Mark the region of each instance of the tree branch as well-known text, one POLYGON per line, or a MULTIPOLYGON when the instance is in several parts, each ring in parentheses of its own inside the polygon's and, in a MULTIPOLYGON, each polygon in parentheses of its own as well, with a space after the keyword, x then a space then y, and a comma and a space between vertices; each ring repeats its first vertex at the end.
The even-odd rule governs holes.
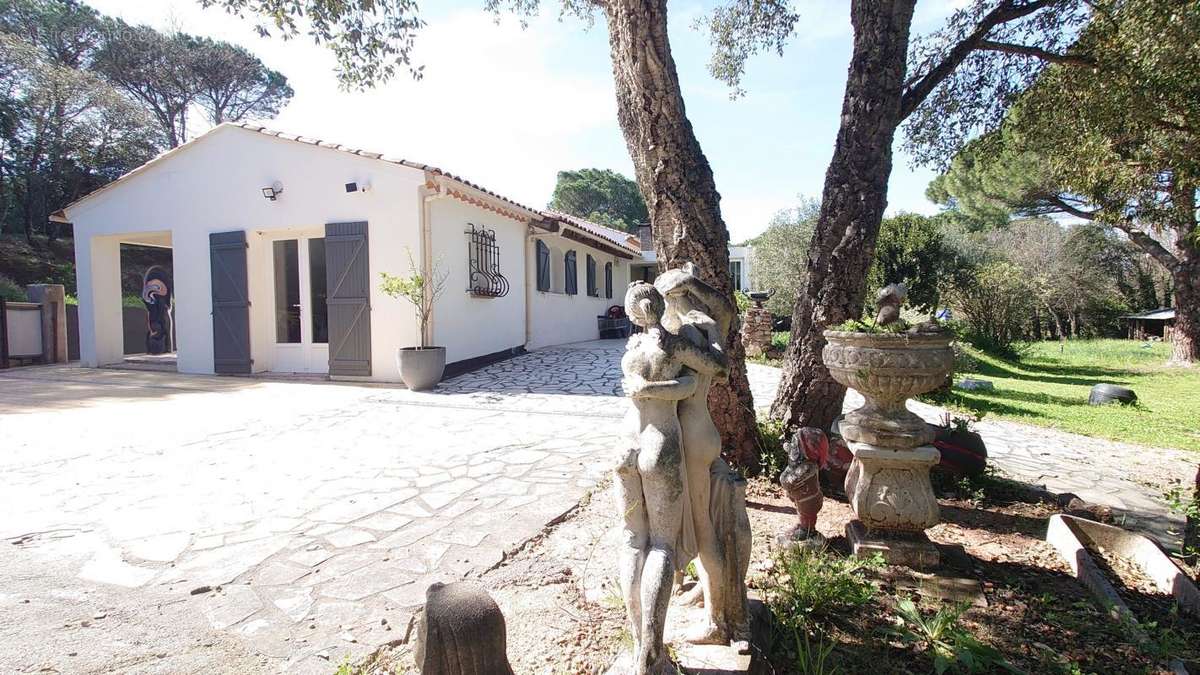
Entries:
POLYGON ((909 86, 902 96, 900 116, 901 120, 907 118, 928 96, 984 40, 992 29, 999 25, 1025 17, 1051 4, 1055 0, 1032 0, 1022 3, 1017 3, 1013 0, 1005 0, 985 16, 966 37, 949 50, 943 60, 933 67, 926 74, 909 86))
POLYGON ((986 51, 993 51, 1028 56, 1054 63, 1081 66, 1092 66, 1096 63, 1091 59, 1077 55, 1056 53, 1033 46, 984 40, 978 43, 976 49, 986 51))
MULTIPOLYGON (((1179 262, 1163 245, 1144 231, 1135 223, 1130 220, 1122 218, 1114 221, 1100 220, 1105 223, 1109 224, 1125 233, 1134 244, 1157 261, 1169 272, 1174 272, 1179 262)), ((1099 219, 1096 211, 1088 211, 1071 204, 1060 195, 1044 193, 1037 196, 1041 200, 1065 213, 1085 220, 1094 221, 1099 219)))

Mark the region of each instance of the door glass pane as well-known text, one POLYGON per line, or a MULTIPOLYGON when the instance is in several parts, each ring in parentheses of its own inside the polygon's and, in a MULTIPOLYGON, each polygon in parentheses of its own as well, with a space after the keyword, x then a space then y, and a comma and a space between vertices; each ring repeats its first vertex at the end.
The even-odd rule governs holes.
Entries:
POLYGON ((328 343, 328 321, 325 251, 325 243, 323 238, 315 238, 309 240, 310 303, 312 320, 312 343, 328 343))
POLYGON ((301 331, 298 250, 298 240, 273 241, 274 268, 276 343, 301 343, 301 331))
POLYGON ((734 290, 742 290, 741 279, 741 261, 730 261, 730 274, 734 290))

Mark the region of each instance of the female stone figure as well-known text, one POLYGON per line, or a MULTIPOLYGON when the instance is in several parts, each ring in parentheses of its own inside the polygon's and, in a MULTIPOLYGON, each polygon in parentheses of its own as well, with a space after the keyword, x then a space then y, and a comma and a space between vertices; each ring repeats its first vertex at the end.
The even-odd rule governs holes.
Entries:
POLYGON ((665 309, 663 297, 652 284, 633 282, 626 295, 626 311, 632 322, 645 330, 630 339, 622 363, 625 389, 634 404, 630 416, 634 434, 622 448, 620 461, 615 471, 615 489, 623 523, 623 539, 620 551, 619 573, 634 643, 633 672, 639 675, 674 672, 663 644, 664 624, 675 573, 697 553, 684 462, 678 402, 696 391, 697 374, 725 376, 726 368, 725 355, 676 337, 664 329, 661 322, 665 309))
MULTIPOLYGON (((679 402, 678 411, 683 436, 684 460, 699 558, 698 571, 707 621, 689 632, 688 641, 695 643, 727 643, 743 627, 728 625, 728 604, 743 601, 740 595, 724 597, 730 570, 726 570, 725 557, 711 517, 711 475, 713 464, 720 458, 721 438, 709 412, 707 397, 714 376, 697 372, 695 392, 679 402)), ((662 324, 670 333, 715 353, 724 353, 724 342, 737 311, 724 295, 698 278, 691 263, 682 268, 665 272, 655 280, 655 286, 664 297, 666 309, 662 324)), ((700 598, 689 598, 693 602, 700 598)))

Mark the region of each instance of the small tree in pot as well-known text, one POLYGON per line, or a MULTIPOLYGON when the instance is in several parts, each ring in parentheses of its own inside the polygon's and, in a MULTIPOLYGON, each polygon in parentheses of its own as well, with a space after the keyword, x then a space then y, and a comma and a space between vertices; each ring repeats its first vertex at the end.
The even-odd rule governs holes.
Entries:
POLYGON ((380 291, 391 297, 407 300, 415 307, 419 325, 420 347, 403 347, 398 350, 397 361, 401 379, 410 390, 426 390, 435 387, 442 377, 445 365, 445 347, 427 345, 428 323, 433 311, 435 300, 445 289, 447 273, 441 269, 440 261, 434 263, 428 279, 417 270, 410 251, 408 251, 409 273, 406 277, 381 272, 380 291))

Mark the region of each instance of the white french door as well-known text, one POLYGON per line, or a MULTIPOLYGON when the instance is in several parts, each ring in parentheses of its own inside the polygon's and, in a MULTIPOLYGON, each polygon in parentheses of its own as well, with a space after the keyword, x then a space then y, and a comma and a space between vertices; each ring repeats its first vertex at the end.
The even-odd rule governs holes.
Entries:
POLYGON ((328 373, 328 314, 326 301, 325 242, 324 237, 316 235, 277 239, 271 242, 274 306, 274 356, 271 370, 277 372, 300 373, 328 373))

